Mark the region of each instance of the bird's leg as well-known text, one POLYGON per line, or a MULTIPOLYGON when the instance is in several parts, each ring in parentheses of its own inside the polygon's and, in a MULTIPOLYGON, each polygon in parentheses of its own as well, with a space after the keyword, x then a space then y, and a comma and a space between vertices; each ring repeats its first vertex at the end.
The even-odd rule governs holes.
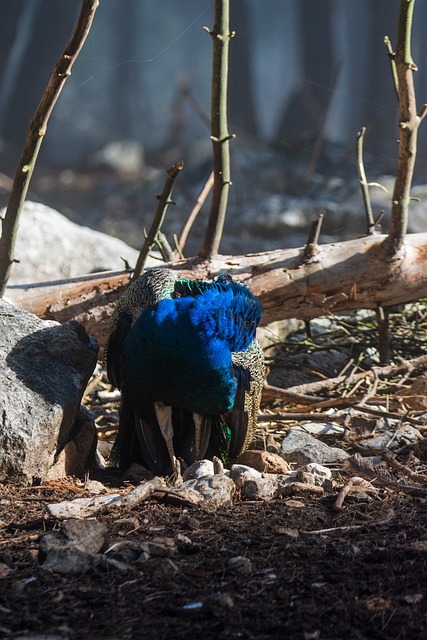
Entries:
POLYGON ((177 468, 176 459, 173 446, 173 434, 172 411, 171 406, 167 406, 162 402, 154 402, 154 406, 157 420, 163 437, 165 441, 169 454, 171 460, 173 473, 175 473, 177 468))

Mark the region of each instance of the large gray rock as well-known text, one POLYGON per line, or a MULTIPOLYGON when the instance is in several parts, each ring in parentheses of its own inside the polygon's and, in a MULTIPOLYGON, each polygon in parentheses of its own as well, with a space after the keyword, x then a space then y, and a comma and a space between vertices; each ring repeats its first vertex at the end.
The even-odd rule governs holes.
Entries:
POLYGON ((119 239, 89 228, 77 225, 55 210, 45 205, 27 201, 24 205, 20 220, 15 252, 15 258, 20 261, 13 264, 9 284, 23 284, 67 278, 98 271, 122 269, 126 266, 124 260, 134 267, 139 253, 119 239))
MULTIPOLYGON (((81 431, 90 429, 90 423, 84 419, 79 411, 82 396, 96 364, 98 348, 95 341, 87 335, 82 325, 74 321, 61 325, 55 322, 42 320, 5 302, 0 302, 0 481, 11 479, 29 483, 47 478, 55 462, 68 443, 76 440, 76 450, 85 439, 81 431)), ((86 441, 86 450, 93 448, 95 435, 93 431, 86 441)))

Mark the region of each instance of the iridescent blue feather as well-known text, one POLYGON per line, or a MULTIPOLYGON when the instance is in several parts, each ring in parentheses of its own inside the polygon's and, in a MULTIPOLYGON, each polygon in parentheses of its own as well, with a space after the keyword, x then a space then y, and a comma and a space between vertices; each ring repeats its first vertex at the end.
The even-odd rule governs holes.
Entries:
POLYGON ((208 455, 236 456, 245 445, 254 427, 264 373, 262 353, 255 340, 255 332, 261 316, 261 304, 246 288, 231 282, 213 282, 180 280, 168 269, 157 269, 139 278, 120 301, 114 317, 107 353, 107 367, 110 379, 122 392, 122 407, 117 448, 119 459, 123 467, 135 459, 158 473, 167 473, 170 469, 170 458, 161 435, 153 405, 159 403, 172 407, 173 441, 175 453, 189 465, 194 459, 195 414, 201 416, 205 437, 203 448, 208 455), (243 359, 246 352, 250 355, 246 368, 243 359))

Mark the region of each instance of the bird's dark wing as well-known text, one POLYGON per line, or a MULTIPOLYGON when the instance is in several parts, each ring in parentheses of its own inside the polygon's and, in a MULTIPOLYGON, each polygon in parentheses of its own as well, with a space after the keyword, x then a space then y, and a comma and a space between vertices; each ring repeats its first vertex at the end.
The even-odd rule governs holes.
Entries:
POLYGON ((112 385, 121 390, 121 378, 120 374, 121 364, 121 353, 124 342, 132 327, 132 315, 127 311, 121 311, 118 316, 116 324, 109 337, 107 344, 104 358, 106 363, 108 378, 112 385))
POLYGON ((104 357, 110 382, 117 388, 121 389, 122 384, 120 372, 122 364, 121 355, 123 345, 133 325, 141 313, 146 309, 155 305, 163 298, 172 294, 175 281, 177 277, 175 273, 168 269, 162 268, 158 268, 147 271, 131 283, 118 302, 112 315, 110 333, 107 343, 104 357))

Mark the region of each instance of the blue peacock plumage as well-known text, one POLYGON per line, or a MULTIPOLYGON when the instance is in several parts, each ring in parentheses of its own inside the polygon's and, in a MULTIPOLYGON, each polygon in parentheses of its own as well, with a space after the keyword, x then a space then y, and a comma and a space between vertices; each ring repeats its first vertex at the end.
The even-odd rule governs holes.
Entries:
POLYGON ((106 354, 107 373, 112 384, 121 390, 122 398, 119 427, 114 450, 120 466, 124 468, 134 461, 140 462, 157 474, 167 474, 174 470, 176 458, 182 459, 187 465, 203 457, 219 456, 224 460, 234 458, 249 445, 255 429, 265 371, 263 353, 254 335, 261 317, 262 309, 260 302, 244 287, 233 282, 226 275, 213 282, 182 279, 172 270, 159 268, 147 272, 131 284, 118 303, 113 316, 106 354))

